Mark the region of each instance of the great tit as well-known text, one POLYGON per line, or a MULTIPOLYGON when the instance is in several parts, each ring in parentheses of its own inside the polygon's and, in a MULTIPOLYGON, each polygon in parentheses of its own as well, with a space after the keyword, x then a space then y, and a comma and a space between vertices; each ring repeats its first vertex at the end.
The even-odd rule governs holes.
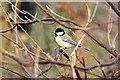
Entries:
MULTIPOLYGON (((72 46, 76 46, 77 44, 77 42, 76 42, 67 34, 66 33, 64 30, 65 29, 59 28, 57 28, 54 32, 55 36, 55 40, 58 45, 64 48, 68 48, 72 46)), ((79 47, 80 47, 88 51, 90 50, 86 48, 83 46, 79 45, 79 47)))

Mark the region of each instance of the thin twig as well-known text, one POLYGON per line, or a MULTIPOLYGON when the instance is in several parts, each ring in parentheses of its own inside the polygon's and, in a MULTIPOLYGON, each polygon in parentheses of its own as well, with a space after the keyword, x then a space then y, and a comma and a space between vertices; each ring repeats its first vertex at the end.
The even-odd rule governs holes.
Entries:
POLYGON ((50 70, 51 69, 53 65, 49 65, 51 66, 45 70, 39 74, 38 73, 37 79, 39 77, 50 70))
POLYGON ((0 31, 0 33, 4 33, 8 32, 12 30, 17 26, 15 24, 14 26, 5 30, 0 31))
POLYGON ((56 13, 51 9, 50 8, 50 7, 46 5, 46 7, 51 13, 60 18, 65 19, 67 18, 63 18, 65 17, 59 15, 56 13))
MULTIPOLYGON (((36 78, 38 75, 38 70, 39 66, 38 61, 39 63, 39 56, 38 58, 39 54, 39 51, 36 50, 36 53, 34 59, 35 64, 34 65, 34 77, 36 78)), ((37 46, 37 48, 38 48, 38 47, 37 46)))
MULTIPOLYGON (((82 62, 83 60, 82 64, 83 62, 83 66, 85 69, 86 65, 84 58, 82 56, 82 62)), ((84 72, 85 76, 85 80, 87 80, 87 74, 85 70, 84 72)))
POLYGON ((115 41, 118 35, 118 31, 113 39, 112 43, 112 47, 114 51, 115 49, 115 41))
POLYGON ((87 71, 87 74, 89 74, 97 77, 101 79, 105 79, 101 76, 93 73, 87 71))
POLYGON ((101 70, 104 77, 105 79, 106 77, 106 75, 103 69, 104 68, 100 66, 101 64, 101 62, 93 55, 91 56, 95 59, 99 66, 101 70))
POLYGON ((25 74, 27 74, 31 77, 29 78, 32 78, 32 74, 31 76, 30 73, 26 68, 26 67, 22 65, 23 70, 27 73, 25 74))
POLYGON ((77 80, 82 80, 79 73, 77 69, 75 69, 76 77, 77 75, 77 80))
MULTIPOLYGON (((110 34, 112 30, 112 23, 108 24, 108 42, 110 47, 112 47, 111 41, 110 38, 110 34)), ((108 22, 111 22, 112 21, 111 16, 111 6, 109 12, 109 17, 108 22)))
POLYGON ((8 67, 1 66, 0 64, 0 68, 4 69, 11 72, 20 76, 24 78, 28 78, 27 77, 17 72, 7 68, 8 67))

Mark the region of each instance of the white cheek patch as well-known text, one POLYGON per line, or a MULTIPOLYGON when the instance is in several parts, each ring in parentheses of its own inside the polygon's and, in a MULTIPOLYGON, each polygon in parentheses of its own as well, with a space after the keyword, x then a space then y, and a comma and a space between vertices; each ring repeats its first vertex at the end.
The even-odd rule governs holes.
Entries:
POLYGON ((59 36, 64 34, 64 32, 57 32, 56 34, 59 36))

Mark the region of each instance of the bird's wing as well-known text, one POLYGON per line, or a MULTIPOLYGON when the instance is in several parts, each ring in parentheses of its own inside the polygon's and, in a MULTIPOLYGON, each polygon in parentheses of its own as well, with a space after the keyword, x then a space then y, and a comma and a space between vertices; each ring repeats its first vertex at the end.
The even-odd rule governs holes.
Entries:
POLYGON ((71 44, 75 46, 78 44, 71 38, 65 38, 67 39, 63 39, 63 41, 71 44))
MULTIPOLYGON (((78 44, 72 39, 70 38, 66 38, 68 39, 63 39, 63 41, 71 44, 75 46, 78 44)), ((81 45, 77 46, 80 47, 88 51, 90 51, 90 50, 81 45)))

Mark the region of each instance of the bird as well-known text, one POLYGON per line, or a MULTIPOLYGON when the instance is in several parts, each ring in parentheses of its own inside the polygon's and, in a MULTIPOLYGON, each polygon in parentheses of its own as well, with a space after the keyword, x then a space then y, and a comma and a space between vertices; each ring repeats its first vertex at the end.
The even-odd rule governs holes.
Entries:
MULTIPOLYGON (((73 46, 77 46, 77 42, 72 39, 64 30, 65 29, 59 27, 57 28, 56 28, 54 32, 55 36, 55 40, 56 42, 59 46, 64 48, 65 49, 66 49, 73 46)), ((84 47, 85 46, 79 45, 78 47, 82 48, 88 51, 91 51, 89 49, 84 47)))

